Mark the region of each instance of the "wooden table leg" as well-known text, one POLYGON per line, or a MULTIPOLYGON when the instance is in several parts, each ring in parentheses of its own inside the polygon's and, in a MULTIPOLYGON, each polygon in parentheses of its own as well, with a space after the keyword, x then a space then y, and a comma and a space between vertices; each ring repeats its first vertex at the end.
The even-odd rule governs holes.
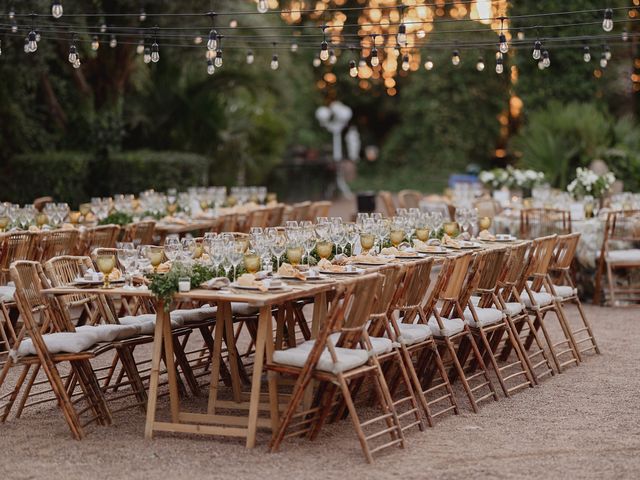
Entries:
POLYGON ((327 311, 327 297, 326 292, 322 292, 315 295, 314 300, 312 323, 311 336, 312 339, 315 339, 323 323, 324 323, 327 311))
MULTIPOLYGON (((271 306, 264 306, 260 308, 257 336, 255 347, 255 352, 252 383, 250 399, 247 437, 246 448, 254 448, 256 439, 257 423, 261 389, 261 379, 263 371, 263 365, 265 350, 265 345, 267 341, 267 334, 271 327, 271 306)), ((274 341, 270 337, 268 341, 274 341)))
POLYGON ((157 318, 156 323, 160 322, 163 330, 163 347, 164 347, 169 389, 170 405, 172 422, 177 423, 179 420, 179 398, 178 387, 173 344, 173 339, 171 327, 170 316, 162 307, 157 310, 157 318))
POLYGON ((214 343, 211 364, 211 376, 209 392, 208 408, 207 410, 208 414, 214 414, 216 403, 221 364, 222 359, 221 358, 222 342, 225 325, 224 318, 226 309, 231 307, 228 302, 220 302, 218 305, 218 316, 217 314, 214 336, 214 343))
MULTIPOLYGON (((163 334, 162 315, 158 315, 155 326, 153 348, 151 365, 149 389, 145 428, 145 438, 150 439, 153 435, 153 427, 155 420, 158 390, 159 376, 160 366, 162 358, 163 338, 163 334)), ((159 301, 157 307, 159 312, 164 310, 164 303, 159 301)))

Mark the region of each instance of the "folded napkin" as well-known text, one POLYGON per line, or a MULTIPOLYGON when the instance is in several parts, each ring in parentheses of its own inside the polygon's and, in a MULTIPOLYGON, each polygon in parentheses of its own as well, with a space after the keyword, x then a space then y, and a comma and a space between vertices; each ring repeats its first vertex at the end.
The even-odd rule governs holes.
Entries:
MULTIPOLYGON (((349 258, 350 263, 356 263, 379 264, 384 264, 388 263, 394 259, 390 258, 386 258, 382 256, 364 255, 357 255, 349 258)), ((391 254, 387 254, 383 253, 383 255, 393 255, 391 254)))
POLYGON ((277 274, 284 277, 291 277, 296 278, 300 280, 304 280, 306 279, 305 275, 301 273, 298 269, 294 267, 290 264, 285 262, 278 268, 277 274))
POLYGON ((217 277, 209 280, 201 284, 200 287, 206 289, 212 290, 219 289, 223 288, 229 285, 230 283, 229 279, 225 277, 217 277))
POLYGON ((456 249, 460 249, 462 247, 461 246, 460 242, 452 238, 446 234, 445 233, 442 239, 442 244, 448 247, 456 249))
POLYGON ((245 273, 236 280, 236 284, 240 286, 249 287, 253 287, 258 289, 264 292, 268 291, 268 287, 263 283, 265 282, 256 279, 255 275, 247 273, 245 273))
POLYGON ((479 239, 487 241, 495 241, 496 237, 487 230, 483 230, 479 232, 478 237, 479 239))
POLYGON ((427 253, 442 252, 442 247, 438 244, 433 244, 421 241, 416 239, 414 242, 414 247, 417 252, 423 253, 427 253))

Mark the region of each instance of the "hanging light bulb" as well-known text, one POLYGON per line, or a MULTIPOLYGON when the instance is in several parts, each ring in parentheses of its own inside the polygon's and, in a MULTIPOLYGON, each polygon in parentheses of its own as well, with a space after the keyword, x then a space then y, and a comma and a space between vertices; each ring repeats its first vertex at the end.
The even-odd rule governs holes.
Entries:
POLYGON ((92 39, 91 46, 91 47, 93 51, 97 51, 99 48, 100 44, 98 36, 96 36, 94 35, 92 39))
POLYGON ((406 72, 407 71, 410 69, 410 61, 409 56, 408 54, 404 54, 402 60, 402 70, 406 72))
POLYGON ((207 62, 207 71, 208 75, 213 75, 215 72, 215 67, 213 62, 210 58, 207 62))
POLYGON ((217 39, 218 35, 216 30, 212 29, 209 34, 207 45, 207 48, 212 51, 217 49, 217 39))
POLYGON ((151 61, 154 63, 158 63, 160 58, 159 49, 159 47, 158 43, 154 41, 151 48, 151 61))
POLYGON ((69 50, 68 61, 73 64, 76 60, 78 58, 76 46, 73 44, 72 43, 69 50))
POLYGON ((312 63, 315 68, 316 66, 316 68, 320 66, 322 62, 319 56, 317 54, 314 58, 312 63))
POLYGON ((272 59, 270 64, 270 68, 275 71, 276 70, 278 69, 279 65, 278 56, 277 54, 273 54, 272 59))
POLYGON ((432 70, 434 66, 434 65, 433 61, 429 58, 428 58, 424 65, 424 68, 428 71, 432 70))
POLYGON ((28 48, 30 53, 32 53, 36 51, 37 50, 37 46, 36 35, 35 31, 31 31, 28 35, 28 48))
POLYGON ((534 47, 532 56, 534 60, 540 60, 541 56, 541 52, 542 44, 539 40, 535 40, 534 47))
POLYGON ((503 59, 502 55, 496 57, 496 65, 495 70, 497 74, 502 74, 504 70, 503 59))
POLYGON ((18 29, 18 28, 17 24, 15 20, 12 20, 11 28, 11 32, 13 33, 17 33, 18 29))
POLYGON ((378 52, 377 48, 374 47, 371 52, 371 56, 370 61, 372 66, 375 67, 379 65, 379 61, 378 52))
POLYGON ((629 39, 629 35, 626 29, 624 29, 621 35, 622 40, 623 42, 627 42, 629 39))
POLYGON ((607 68, 608 62, 607 58, 605 53, 603 53, 600 60, 600 67, 604 69, 607 68))
POLYGON ((112 34, 110 40, 109 46, 112 48, 116 48, 117 44, 117 39, 115 35, 116 34, 112 34))
POLYGON ((458 66, 460 63, 460 55, 458 50, 457 49, 453 51, 452 56, 452 60, 451 58, 452 63, 454 66, 458 66))
POLYGON ((403 22, 399 27, 397 35, 397 41, 398 45, 404 46, 405 45, 407 41, 406 26, 403 22))
POLYGON ((25 37, 24 50, 25 53, 30 53, 29 44, 29 42, 28 37, 25 37))
POLYGON ((145 64, 149 64, 151 61, 151 50, 148 46, 144 49, 144 53, 143 60, 145 64))
POLYGON ((612 54, 609 46, 605 44, 604 49, 604 54, 608 62, 609 61, 610 61, 612 57, 612 54))
POLYGON ((100 28, 100 32, 102 33, 106 33, 107 29, 107 25, 104 23, 102 24, 101 24, 100 28))
POLYGON ((8 17, 10 20, 14 20, 15 18, 15 11, 13 7, 14 6, 10 6, 9 10, 8 17))
POLYGON ((355 60, 350 60, 349 65, 349 74, 352 78, 356 78, 358 75, 358 68, 356 64, 355 60))
POLYGON ((265 13, 269 10, 268 1, 266 0, 258 0, 257 7, 258 12, 261 13, 265 13))
POLYGON ((203 40, 202 36, 198 35, 196 35, 193 40, 195 45, 199 45, 201 44, 203 40))
POLYGON ((426 36, 426 31, 422 29, 421 29, 416 32, 417 39, 424 39, 426 36))
POLYGON ((136 48, 137 55, 138 54, 143 54, 145 49, 144 40, 140 39, 138 44, 136 48))
POLYGON ((41 36, 40 32, 36 30, 36 42, 40 42, 41 38, 41 36))
POLYGON ((476 66, 476 68, 478 72, 482 72, 485 68, 485 64, 483 58, 481 57, 479 57, 476 66))
POLYGON ((361 57, 358 62, 358 68, 363 68, 367 66, 367 63, 365 58, 363 57, 361 57))
POLYGON ((319 56, 320 60, 324 61, 328 60, 329 56, 328 46, 327 42, 323 40, 321 44, 321 47, 319 56))
POLYGON ((499 36, 499 49, 501 53, 505 54, 509 51, 509 46, 507 41, 506 36, 503 32, 499 36))
POLYGON ((139 20, 140 22, 144 22, 146 19, 147 18, 146 13, 144 9, 144 7, 141 7, 139 16, 139 20))
POLYGON ((584 46, 583 51, 583 59, 585 63, 587 63, 591 61, 591 55, 589 46, 584 46))
POLYGON ((542 62, 545 68, 551 67, 550 66, 551 64, 549 52, 546 50, 545 49, 542 53, 542 62))
POLYGON ((52 11, 52 16, 57 19, 62 17, 63 13, 63 8, 60 0, 53 0, 52 4, 51 13, 52 11))
POLYGON ((2 50, 1 45, 2 47, 2 42, 0 38, 0 57, 2 54, 2 50))
POLYGON ((544 70, 545 68, 544 64, 542 59, 541 58, 538 62, 538 66, 539 70, 544 70))
POLYGON ((221 49, 219 47, 216 51, 216 55, 214 61, 214 63, 215 67, 219 68, 222 67, 223 63, 223 54, 221 49))
POLYGON ((611 32, 613 29, 614 24, 613 21, 613 11, 611 8, 607 8, 604 13, 604 19, 602 25, 602 27, 605 32, 611 32))
POLYGON ((296 52, 298 51, 298 45, 295 41, 291 44, 290 48, 291 52, 295 53, 296 52))
POLYGON ((329 62, 331 65, 335 65, 337 62, 337 57, 334 50, 332 48, 329 52, 329 62))
POLYGON ((74 69, 79 69, 81 66, 80 58, 78 57, 72 65, 74 69))
POLYGON ((525 32, 521 30, 520 30, 517 32, 517 36, 518 40, 524 40, 526 37, 525 32))
POLYGON ((248 50, 246 56, 246 63, 250 65, 254 63, 255 58, 254 57, 254 53, 250 50, 248 50))
POLYGON ((238 24, 238 21, 235 19, 231 19, 229 23, 230 28, 237 28, 238 24))
POLYGON ((213 60, 215 58, 216 52, 207 49, 205 55, 205 57, 208 61, 209 59, 213 60))

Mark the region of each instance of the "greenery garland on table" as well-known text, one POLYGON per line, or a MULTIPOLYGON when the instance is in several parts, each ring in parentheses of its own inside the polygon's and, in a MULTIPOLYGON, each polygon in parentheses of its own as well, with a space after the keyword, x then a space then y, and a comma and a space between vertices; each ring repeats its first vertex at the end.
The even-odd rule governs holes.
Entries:
POLYGON ((125 212, 116 211, 110 214, 106 217, 98 222, 99 225, 117 225, 122 226, 127 225, 133 222, 133 217, 125 212))
POLYGON ((217 272, 212 267, 198 264, 188 265, 179 262, 175 262, 167 273, 151 273, 146 276, 151 282, 149 286, 150 291, 159 299, 163 301, 165 310, 168 311, 171 305, 174 295, 179 291, 179 279, 187 277, 190 278, 191 288, 197 288, 203 283, 217 276, 217 272))

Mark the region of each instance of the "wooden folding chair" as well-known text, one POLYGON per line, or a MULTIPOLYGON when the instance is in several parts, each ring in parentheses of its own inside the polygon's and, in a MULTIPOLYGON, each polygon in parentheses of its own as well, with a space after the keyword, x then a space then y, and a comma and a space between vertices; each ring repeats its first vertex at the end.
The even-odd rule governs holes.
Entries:
POLYGON ((331 209, 332 203, 331 201, 317 201, 312 203, 309 214, 308 220, 315 222, 317 217, 328 217, 331 209))
POLYGON ((398 192, 398 203, 401 208, 419 208, 420 202, 424 196, 421 192, 414 190, 409 190, 405 189, 398 192))
MULTIPOLYGON (((42 270, 38 262, 26 261, 17 261, 10 267, 11 279, 16 283, 16 300, 25 328, 21 329, 12 348, 17 352, 22 342, 28 342, 33 344, 36 354, 20 357, 10 356, 0 373, 0 385, 2 385, 10 369, 14 366, 23 366, 23 372, 18 379, 23 381, 32 365, 43 370, 74 438, 79 439, 84 437, 84 427, 90 423, 96 422, 101 425, 111 424, 111 414, 90 363, 90 359, 95 357, 94 351, 82 350, 77 353, 50 353, 45 339, 49 340, 48 334, 68 332, 74 335, 72 326, 66 325, 55 304, 46 300, 43 295, 42 270), (73 399, 59 371, 59 365, 69 363, 73 377, 81 388, 82 394, 79 398, 73 399), (86 407, 78 411, 77 406, 80 401, 86 401, 86 407), (89 412, 90 418, 83 423, 80 416, 89 412)), ((10 400, 15 401, 21 384, 12 392, 10 400)))
MULTIPOLYGON (((554 292, 548 274, 549 265, 553 256, 556 243, 556 235, 551 235, 533 240, 528 256, 528 264, 518 288, 522 292, 521 297, 529 314, 534 316, 534 330, 541 329, 546 341, 552 358, 558 372, 562 372, 563 368, 572 363, 579 364, 581 360, 579 353, 571 332, 566 323, 561 304, 551 292, 554 292), (564 337, 557 342, 553 342, 546 324, 547 320, 546 316, 550 312, 555 314, 564 337), (570 358, 562 362, 559 357, 568 354, 570 358), (558 351, 559 346, 564 349, 558 351)), ((524 346, 527 351, 535 339, 530 330, 528 339, 524 342, 524 346)))
POLYGON ((39 246, 38 243, 39 234, 30 232, 9 232, 0 234, 0 285, 6 285, 9 278, 9 269, 12 262, 22 260, 34 260, 37 258, 36 253, 39 246))
POLYGON ((283 440, 291 436, 308 435, 311 440, 315 438, 334 407, 334 398, 338 392, 342 394, 366 459, 371 463, 375 452, 393 446, 404 448, 404 435, 381 368, 366 330, 367 323, 380 279, 378 274, 369 274, 337 288, 340 294, 344 287, 344 297, 336 296, 329 310, 328 316, 315 341, 293 348, 273 352, 273 362, 268 364, 272 405, 278 405, 276 373, 297 377, 287 409, 280 418, 279 427, 272 438, 271 451, 277 451, 283 440), (356 410, 350 384, 364 376, 373 380, 379 408, 383 411, 381 415, 362 421, 356 410), (311 408, 299 412, 306 390, 312 380, 319 381, 314 403, 311 408), (383 429, 367 434, 365 430, 381 422, 385 423, 383 429), (333 333, 339 333, 339 339, 335 345, 329 337, 333 333))
POLYGON ((105 225, 90 228, 86 232, 84 247, 78 254, 83 255, 89 255, 97 248, 115 248, 119 233, 121 228, 117 225, 105 225))
POLYGON ((603 294, 603 286, 602 277, 606 268, 608 291, 608 296, 611 304, 616 305, 619 299, 626 301, 632 301, 637 302, 640 298, 640 285, 631 283, 631 276, 627 281, 627 286, 619 286, 620 279, 616 278, 615 271, 639 269, 640 265, 640 249, 637 245, 640 241, 640 210, 610 211, 607 216, 603 241, 597 267, 594 303, 599 304, 608 297, 603 294))
MULTIPOLYGON (((527 267, 527 255, 531 245, 530 240, 511 247, 509 251, 509 256, 500 278, 497 283, 496 292, 499 301, 515 340, 528 366, 529 372, 537 385, 542 377, 555 374, 549 358, 538 333, 522 299, 518 288, 521 284, 527 267), (526 350, 521 335, 524 330, 526 341, 531 334, 531 342, 526 350)), ((503 339, 502 345, 495 345, 494 350, 500 352, 499 360, 503 363, 507 361, 514 347, 513 342, 503 339)))
POLYGON ((466 278, 473 278, 473 256, 470 252, 447 260, 443 266, 436 286, 424 309, 427 316, 442 357, 444 361, 447 354, 454 365, 449 374, 450 381, 459 377, 474 413, 478 412, 478 403, 486 399, 492 398, 497 401, 498 396, 486 369, 484 361, 469 326, 464 320, 464 310, 463 306, 470 296, 465 289, 470 289, 466 278), (463 362, 470 356, 475 363, 473 371, 466 373, 463 368, 463 362), (489 391, 483 395, 476 398, 476 392, 484 388, 489 391), (476 379, 480 379, 480 383, 472 387, 471 382, 476 379))
MULTIPOLYGON (((578 295, 578 291, 573 282, 571 271, 576 250, 581 234, 579 233, 558 236, 554 255, 549 266, 549 274, 556 278, 550 279, 554 295, 562 307, 566 304, 572 304, 576 305, 580 318, 581 324, 577 329, 573 329, 570 321, 565 316, 565 322, 572 335, 580 354, 592 351, 600 355, 600 351, 595 339, 592 329, 585 313, 578 295), (588 346, 582 349, 579 347, 588 342, 588 346)), ((562 314, 565 315, 563 309, 561 309, 562 314)))
POLYGON ((43 233, 40 238, 40 251, 39 260, 42 262, 46 261, 54 257, 65 255, 72 255, 76 254, 79 244, 79 231, 74 229, 62 229, 43 233))
POLYGON ((276 227, 282 225, 283 218, 285 209, 285 204, 278 204, 272 207, 267 207, 268 216, 267 217, 267 227, 276 227))
POLYGON ((382 203, 387 217, 392 218, 396 213, 396 208, 394 202, 393 196, 390 192, 386 191, 378 191, 378 197, 382 203))
POLYGON ((497 294, 498 282, 506 263, 508 252, 507 248, 497 248, 477 253, 474 260, 477 266, 475 272, 476 278, 471 279, 466 295, 477 295, 474 299, 466 299, 465 320, 471 331, 482 347, 484 358, 488 359, 494 370, 505 396, 509 397, 513 392, 524 387, 533 387, 535 383, 521 349, 507 319, 510 312, 506 305, 501 302, 497 294), (504 337, 515 353, 515 358, 513 362, 503 365, 499 365, 496 353, 496 347, 504 337), (507 384, 512 379, 517 380, 515 385, 507 384))
POLYGON ((153 243, 153 239, 155 228, 155 221, 141 221, 129 225, 126 229, 124 237, 124 241, 133 242, 135 246, 142 245, 149 245, 153 243))
MULTIPOLYGON (((424 310, 425 302, 428 302, 427 295, 431 282, 430 278, 433 264, 433 258, 427 258, 402 267, 402 274, 397 281, 396 293, 389 310, 390 331, 389 335, 398 345, 413 387, 429 426, 433 426, 435 418, 450 411, 459 414, 458 406, 446 372, 424 310), (439 382, 433 383, 437 374, 439 382)), ((390 382, 392 394, 394 393, 398 382, 390 382)), ((440 287, 436 286, 434 293, 440 287)))
POLYGON ((524 239, 531 239, 556 234, 564 234, 571 233, 571 215, 569 211, 565 210, 550 208, 531 208, 521 210, 520 221, 520 237, 524 239))

